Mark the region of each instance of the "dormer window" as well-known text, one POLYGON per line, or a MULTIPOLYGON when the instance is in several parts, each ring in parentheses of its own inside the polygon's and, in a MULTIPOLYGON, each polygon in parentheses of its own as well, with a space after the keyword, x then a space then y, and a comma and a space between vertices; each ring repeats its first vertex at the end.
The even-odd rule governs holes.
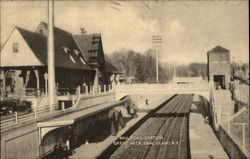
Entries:
POLYGON ((13 43, 13 52, 16 53, 18 52, 18 43, 14 42, 16 43, 13 43))
POLYGON ((78 56, 80 56, 80 52, 78 50, 74 50, 74 53, 78 56))
POLYGON ((73 63, 77 63, 76 62, 74 59, 71 54, 72 54, 70 51, 70 49, 66 47, 63 47, 63 48, 65 52, 70 58, 73 63))
POLYGON ((67 48, 67 47, 63 47, 64 50, 68 55, 70 50, 67 48))
POLYGON ((70 58, 73 63, 77 63, 76 62, 72 56, 70 54, 69 56, 70 58))
POLYGON ((82 59, 84 58, 80 57, 81 62, 85 65, 87 65, 87 63, 82 59))

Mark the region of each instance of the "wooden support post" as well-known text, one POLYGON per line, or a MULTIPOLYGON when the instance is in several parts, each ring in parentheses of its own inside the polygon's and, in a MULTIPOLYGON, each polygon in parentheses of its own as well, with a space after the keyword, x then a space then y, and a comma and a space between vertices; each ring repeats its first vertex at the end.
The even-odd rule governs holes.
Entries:
POLYGON ((245 124, 247 123, 243 123, 243 128, 242 126, 243 131, 242 129, 243 133, 242 135, 243 137, 242 141, 243 139, 243 147, 245 150, 245 145, 246 147, 245 142, 245 124))
POLYGON ((37 96, 40 96, 40 85, 39 72, 37 68, 36 70, 34 70, 36 78, 37 92, 37 96))
POLYGON ((34 112, 34 115, 36 119, 37 117, 37 107, 36 105, 34 112))
POLYGON ((88 94, 88 86, 86 84, 85 88, 85 92, 87 96, 88 94))
POLYGON ((15 123, 19 122, 18 121, 18 115, 16 111, 15 113, 15 123))
POLYGON ((79 85, 77 88, 77 96, 79 97, 81 94, 81 87, 79 85))
POLYGON ((3 79, 3 88, 4 98, 6 94, 6 78, 8 71, 4 72, 6 71, 2 71, 3 79))
POLYGON ((229 113, 227 113, 228 121, 228 133, 230 136, 230 124, 229 117, 229 113))
POLYGON ((106 85, 104 85, 104 92, 106 92, 106 85))
POLYGON ((99 85, 98 88, 98 92, 101 93, 101 85, 99 85))
POLYGON ((66 103, 62 102, 62 110, 65 111, 65 104, 66 103))
POLYGON ((47 97, 48 93, 48 80, 47 82, 48 78, 48 74, 46 73, 44 74, 45 84, 45 94, 47 97))

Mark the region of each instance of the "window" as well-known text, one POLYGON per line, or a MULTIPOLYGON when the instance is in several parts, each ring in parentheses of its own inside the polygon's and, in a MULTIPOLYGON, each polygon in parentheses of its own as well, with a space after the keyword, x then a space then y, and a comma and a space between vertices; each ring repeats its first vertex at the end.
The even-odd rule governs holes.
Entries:
POLYGON ((13 52, 16 53, 18 52, 18 43, 13 43, 13 52))
POLYGON ((85 65, 87 65, 85 61, 84 61, 82 57, 80 57, 81 62, 85 65))
POLYGON ((78 56, 80 56, 80 52, 78 50, 74 50, 74 53, 78 56))
POLYGON ((63 48, 65 52, 65 53, 69 55, 70 51, 69 53, 70 50, 66 47, 63 47, 63 48))
POLYGON ((72 56, 70 54, 69 56, 70 58, 73 63, 77 63, 76 62, 72 56))

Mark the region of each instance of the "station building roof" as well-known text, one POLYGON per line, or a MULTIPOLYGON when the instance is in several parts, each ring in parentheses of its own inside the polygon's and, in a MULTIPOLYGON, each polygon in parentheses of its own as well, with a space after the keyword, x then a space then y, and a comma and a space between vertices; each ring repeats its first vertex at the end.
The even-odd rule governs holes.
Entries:
MULTIPOLYGON (((78 35, 74 35, 71 33, 61 29, 57 27, 54 27, 54 40, 55 62, 55 66, 61 68, 77 69, 90 70, 94 70, 88 63, 89 57, 92 51, 98 52, 102 55, 100 55, 104 60, 103 68, 105 72, 112 73, 119 73, 118 69, 109 62, 105 61, 104 56, 102 45, 101 34, 78 35)), ((20 27, 15 27, 14 31, 18 31, 21 35, 28 46, 32 51, 35 56, 43 65, 47 65, 47 34, 48 32, 47 27, 47 23, 41 22, 38 26, 35 32, 30 31, 20 27)), ((40 63, 36 66, 41 65, 40 63)), ((2 49, 5 47, 3 45, 2 49)), ((8 43, 8 40, 5 42, 8 43)))
MULTIPOLYGON (((54 38, 55 44, 54 42, 55 58, 55 66, 58 67, 65 68, 78 69, 91 70, 91 67, 90 67, 82 62, 75 52, 76 51, 80 52, 73 39, 70 33, 67 32, 62 30, 55 27, 54 30, 54 38)), ((17 28, 18 30, 21 34, 38 59, 45 65, 47 65, 47 36, 36 32, 32 32, 22 28, 18 27, 17 28)))
POLYGON ((102 46, 101 45, 101 35, 99 34, 88 34, 86 35, 73 35, 73 37, 82 53, 86 58, 88 61, 89 59, 91 50, 92 51, 100 52, 98 51, 100 50, 102 46))
POLYGON ((219 46, 217 46, 211 50, 210 49, 209 53, 212 52, 229 52, 229 50, 222 47, 218 45, 219 46))

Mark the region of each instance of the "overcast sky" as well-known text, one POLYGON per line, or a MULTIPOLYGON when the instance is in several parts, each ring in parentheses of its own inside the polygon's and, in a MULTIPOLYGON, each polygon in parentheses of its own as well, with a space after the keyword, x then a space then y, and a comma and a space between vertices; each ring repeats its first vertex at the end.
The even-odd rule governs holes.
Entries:
MULTIPOLYGON (((175 62, 179 63, 200 62, 206 62, 207 52, 218 45, 229 49, 236 62, 248 62, 249 58, 249 40, 248 1, 205 1, 201 2, 197 1, 109 1, 55 1, 55 25, 74 34, 80 34, 80 27, 84 27, 88 33, 101 33, 102 37, 104 50, 107 55, 122 48, 131 49, 139 52, 143 52, 152 47, 152 35, 162 35, 162 40, 160 58, 161 62, 175 62)), ((41 21, 47 22, 47 1, 1 1, 1 42, 4 42, 15 25, 33 31, 41 21)))

